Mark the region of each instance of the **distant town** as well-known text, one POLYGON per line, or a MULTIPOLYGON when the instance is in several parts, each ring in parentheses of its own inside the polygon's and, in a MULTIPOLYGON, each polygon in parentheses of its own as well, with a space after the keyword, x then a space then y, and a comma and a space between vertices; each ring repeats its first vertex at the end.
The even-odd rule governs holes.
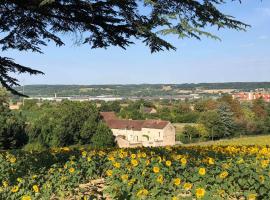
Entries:
POLYGON ((191 84, 180 84, 176 85, 172 84, 156 84, 152 85, 148 84, 136 85, 97 85, 91 86, 69 85, 33 85, 18 87, 18 90, 29 97, 23 98, 14 97, 10 104, 10 109, 18 109, 25 99, 34 99, 40 101, 51 101, 60 102, 64 100, 77 101, 81 102, 86 101, 112 101, 131 100, 135 101, 140 99, 147 100, 180 100, 185 101, 189 100, 206 99, 208 98, 215 99, 219 98, 223 95, 227 94, 240 101, 250 101, 261 98, 266 102, 270 102, 270 82, 247 83, 213 83, 191 84))

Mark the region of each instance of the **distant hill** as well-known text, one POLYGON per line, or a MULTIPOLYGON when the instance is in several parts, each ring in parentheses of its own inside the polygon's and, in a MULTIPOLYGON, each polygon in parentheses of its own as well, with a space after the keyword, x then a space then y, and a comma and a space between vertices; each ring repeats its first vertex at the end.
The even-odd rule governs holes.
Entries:
MULTIPOLYGON (((31 96, 54 96, 55 92, 59 96, 67 96, 84 95, 93 96, 108 95, 128 97, 133 96, 141 97, 148 96, 154 96, 177 95, 186 90, 207 90, 230 89, 235 89, 244 91, 248 91, 253 90, 259 88, 270 89, 270 82, 230 82, 226 83, 209 83, 187 84, 189 83, 181 84, 143 84, 135 85, 137 84, 121 85, 26 85, 24 88, 25 94, 31 96)), ((22 87, 18 87, 14 89, 16 89, 22 93, 22 87)))

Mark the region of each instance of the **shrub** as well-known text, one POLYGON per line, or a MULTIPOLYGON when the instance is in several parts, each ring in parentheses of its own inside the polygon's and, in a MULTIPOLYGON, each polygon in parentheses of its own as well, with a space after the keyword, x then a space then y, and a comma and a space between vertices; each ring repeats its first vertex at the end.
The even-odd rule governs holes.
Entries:
POLYGON ((0 114, 0 149, 14 149, 19 148, 26 144, 28 139, 26 134, 25 131, 25 125, 26 127, 25 121, 22 117, 22 116, 14 114, 8 109, 4 109, 0 114))
POLYGON ((115 138, 112 132, 104 123, 100 123, 97 128, 97 130, 96 132, 91 139, 92 145, 96 147, 113 147, 115 144, 115 138))
POLYGON ((34 151, 43 151, 47 149, 44 145, 37 141, 34 142, 30 143, 29 143, 24 146, 23 149, 24 150, 29 152, 34 151))

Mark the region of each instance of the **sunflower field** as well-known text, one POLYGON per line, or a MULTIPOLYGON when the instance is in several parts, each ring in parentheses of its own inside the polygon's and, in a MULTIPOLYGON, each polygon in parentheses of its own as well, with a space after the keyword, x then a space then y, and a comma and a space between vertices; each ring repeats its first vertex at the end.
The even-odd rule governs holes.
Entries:
POLYGON ((159 148, 109 149, 78 149, 62 148, 39 152, 8 151, 0 152, 0 200, 37 200, 72 199, 76 200, 101 199, 141 199, 170 200, 185 199, 189 200, 198 199, 256 200, 270 200, 270 148, 266 146, 211 146, 205 147, 193 146, 191 147, 159 148))

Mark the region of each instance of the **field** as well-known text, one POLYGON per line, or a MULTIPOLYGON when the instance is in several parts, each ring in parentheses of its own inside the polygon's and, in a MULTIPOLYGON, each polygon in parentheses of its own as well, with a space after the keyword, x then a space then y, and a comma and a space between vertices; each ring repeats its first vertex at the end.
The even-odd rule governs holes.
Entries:
POLYGON ((228 145, 270 145, 270 135, 265 135, 263 136, 255 136, 245 137, 230 139, 226 139, 217 141, 199 142, 201 143, 187 144, 190 145, 198 145, 202 146, 217 145, 225 146, 228 145))
POLYGON ((79 199, 89 199, 95 197, 102 199, 128 199, 132 200, 139 199, 159 200, 168 199, 176 200, 185 199, 190 200, 194 199, 217 200, 226 199, 235 200, 239 199, 248 200, 263 199, 268 200, 270 196, 270 148, 265 146, 184 146, 186 147, 164 148, 108 149, 104 150, 90 149, 78 149, 62 148, 41 152, 6 151, 0 153, 0 199, 20 200, 79 199))

